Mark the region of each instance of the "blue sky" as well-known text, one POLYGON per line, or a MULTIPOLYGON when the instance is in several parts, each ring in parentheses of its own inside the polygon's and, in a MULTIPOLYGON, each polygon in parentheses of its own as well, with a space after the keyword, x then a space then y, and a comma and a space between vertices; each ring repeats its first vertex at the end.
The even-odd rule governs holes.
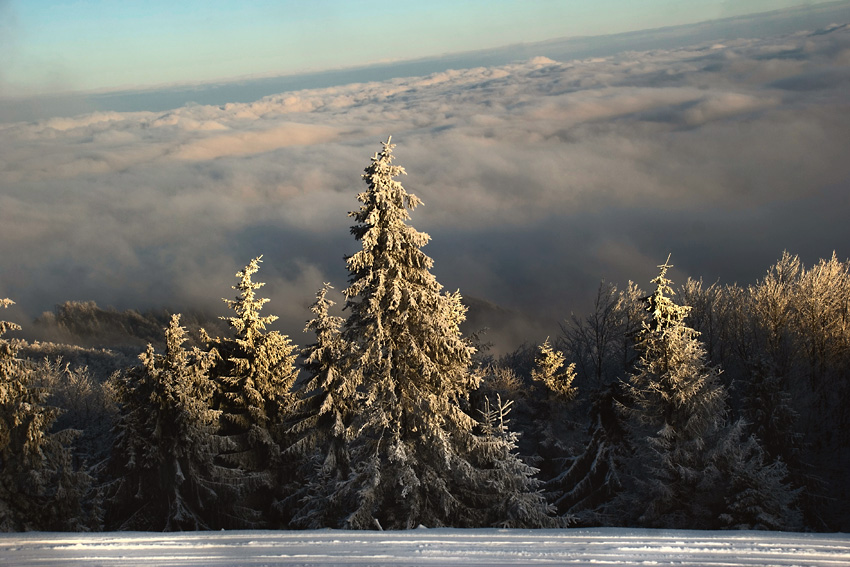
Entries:
POLYGON ((495 0, 374 1, 370 0, 255 1, 199 0, 0 0, 0 95, 14 96, 214 80, 248 75, 283 74, 353 66, 564 37, 598 35, 687 23, 821 2, 814 0, 495 0))

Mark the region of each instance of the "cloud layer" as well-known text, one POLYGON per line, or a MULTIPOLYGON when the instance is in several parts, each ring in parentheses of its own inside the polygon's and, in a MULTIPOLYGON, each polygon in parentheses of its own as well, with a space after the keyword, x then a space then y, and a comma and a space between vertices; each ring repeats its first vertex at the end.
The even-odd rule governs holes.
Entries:
POLYGON ((389 134, 397 145, 397 160, 409 173, 401 182, 426 203, 413 214, 413 224, 434 238, 426 250, 436 261, 437 278, 448 288, 552 321, 586 310, 600 279, 647 284, 657 265, 672 251, 675 277, 753 281, 787 248, 811 261, 833 252, 849 257, 850 129, 850 27, 840 24, 812 32, 561 62, 541 57, 512 65, 442 72, 427 76, 284 93, 245 104, 182 107, 169 112, 101 113, 0 126, 0 297, 12 297, 30 317, 64 300, 96 300, 101 306, 199 308, 222 313, 220 298, 232 296, 233 275, 253 257, 263 253, 265 262, 258 276, 285 331, 297 334, 308 315, 307 306, 324 279, 345 287, 344 256, 357 248, 348 231, 363 168, 389 134))

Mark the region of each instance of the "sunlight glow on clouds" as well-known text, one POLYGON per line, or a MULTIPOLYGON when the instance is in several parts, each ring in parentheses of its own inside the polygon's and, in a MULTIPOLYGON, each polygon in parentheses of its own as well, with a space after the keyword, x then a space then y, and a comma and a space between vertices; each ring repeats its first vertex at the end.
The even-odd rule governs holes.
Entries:
POLYGON ((234 273, 259 253, 266 255, 260 277, 287 331, 298 334, 315 291, 326 280, 344 288, 344 254, 355 251, 346 213, 356 208, 355 194, 363 188, 359 175, 380 142, 392 133, 398 161, 409 173, 401 182, 426 203, 413 213, 413 225, 434 237, 426 252, 436 259, 436 275, 446 287, 537 315, 559 318, 584 308, 601 278, 625 284, 631 278, 645 286, 656 265, 672 250, 680 282, 684 275, 730 280, 757 277, 786 249, 805 255, 850 254, 847 224, 828 221, 849 213, 845 195, 850 187, 850 100, 846 59, 850 49, 850 27, 760 40, 742 40, 560 63, 542 57, 508 66, 449 71, 429 76, 285 93, 245 104, 190 106, 168 112, 106 113, 0 125, 0 297, 11 297, 34 315, 64 300, 89 299, 117 307, 198 306, 218 311, 221 296, 229 296, 234 273))

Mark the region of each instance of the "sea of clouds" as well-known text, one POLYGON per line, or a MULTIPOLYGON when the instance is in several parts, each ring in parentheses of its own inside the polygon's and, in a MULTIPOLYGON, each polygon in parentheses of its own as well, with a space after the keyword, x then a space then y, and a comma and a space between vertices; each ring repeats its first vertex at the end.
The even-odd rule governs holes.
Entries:
POLYGON ((431 75, 281 93, 249 103, 187 106, 164 112, 107 112, 0 124, 0 294, 15 300, 20 323, 66 300, 95 300, 99 305, 126 308, 200 309, 226 315, 221 298, 233 296, 234 274, 261 253, 265 262, 255 279, 266 282, 267 312, 281 316, 281 328, 299 343, 309 304, 324 280, 346 287, 345 255, 356 251, 347 212, 357 208, 356 194, 365 187, 359 175, 388 135, 396 145, 396 162, 408 171, 401 183, 426 203, 413 213, 412 225, 433 237, 425 251, 436 260, 434 272, 445 287, 523 314, 526 323, 493 330, 502 349, 557 333, 557 321, 588 309, 601 279, 625 284, 630 278, 645 286, 671 251, 676 282, 688 276, 752 283, 787 249, 809 263, 837 252, 842 259, 850 255, 850 25, 839 22, 830 26, 771 37, 702 42, 688 47, 625 52, 598 58, 556 61, 542 56, 513 64, 438 72, 431 75))

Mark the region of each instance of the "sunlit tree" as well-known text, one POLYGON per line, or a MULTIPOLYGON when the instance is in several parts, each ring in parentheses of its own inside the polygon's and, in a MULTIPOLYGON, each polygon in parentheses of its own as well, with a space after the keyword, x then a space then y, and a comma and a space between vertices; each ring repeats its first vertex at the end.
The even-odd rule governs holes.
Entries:
POLYGON ((232 337, 211 338, 204 333, 209 348, 219 354, 209 374, 216 385, 212 398, 212 407, 219 413, 216 435, 216 463, 233 471, 241 482, 239 505, 233 511, 236 527, 262 527, 270 521, 270 504, 283 495, 276 492, 292 471, 282 457, 280 446, 286 421, 291 416, 293 400, 292 388, 297 377, 295 362, 298 353, 288 337, 276 331, 268 331, 266 326, 278 319, 275 315, 260 315, 262 308, 270 299, 258 297, 256 291, 266 284, 252 281, 252 277, 259 269, 261 257, 254 259, 235 276, 240 280, 232 288, 238 292, 236 299, 223 301, 235 312, 233 316, 223 318, 234 332, 232 337))
POLYGON ((341 526, 353 528, 410 528, 418 526, 471 526, 486 521, 493 496, 482 491, 484 471, 474 465, 479 444, 474 431, 479 423, 468 413, 468 395, 481 381, 471 364, 474 348, 461 336, 460 325, 466 314, 459 293, 444 293, 430 270, 434 262, 420 250, 430 237, 407 224, 410 211, 422 203, 415 195, 409 194, 395 178, 406 172, 393 163, 393 144, 388 140, 374 157, 362 176, 368 188, 357 196, 362 206, 350 215, 356 220, 351 232, 362 248, 347 259, 350 286, 344 290, 348 315, 342 330, 342 339, 352 347, 345 363, 346 378, 357 392, 358 410, 349 423, 350 474, 329 491, 330 499, 346 512, 338 519, 341 526))
POLYGON ((564 366, 565 358, 562 352, 553 349, 547 338, 539 348, 531 375, 532 379, 543 384, 548 390, 561 399, 567 401, 574 399, 578 390, 573 384, 576 375, 574 362, 564 366))
MULTIPOLYGON (((655 289, 648 301, 649 316, 638 339, 637 347, 640 355, 635 371, 629 378, 628 390, 631 400, 629 412, 638 426, 635 430, 637 436, 645 436, 643 448, 637 439, 638 461, 642 467, 634 478, 636 489, 624 498, 637 513, 637 521, 651 527, 697 528, 720 527, 721 522, 736 524, 744 491, 735 482, 744 479, 757 485, 755 492, 782 491, 785 505, 770 512, 777 517, 773 525, 791 527, 796 512, 791 506, 795 496, 789 485, 783 484, 787 471, 782 463, 766 464, 763 459, 763 451, 754 439, 746 437, 742 422, 729 423, 727 416, 726 391, 719 379, 720 369, 708 364, 706 353, 696 331, 685 323, 690 307, 676 304, 672 298, 674 294, 667 272, 671 266, 668 259, 653 282, 655 289)), ((739 524, 765 528, 769 523, 753 524, 742 518, 739 524)))

